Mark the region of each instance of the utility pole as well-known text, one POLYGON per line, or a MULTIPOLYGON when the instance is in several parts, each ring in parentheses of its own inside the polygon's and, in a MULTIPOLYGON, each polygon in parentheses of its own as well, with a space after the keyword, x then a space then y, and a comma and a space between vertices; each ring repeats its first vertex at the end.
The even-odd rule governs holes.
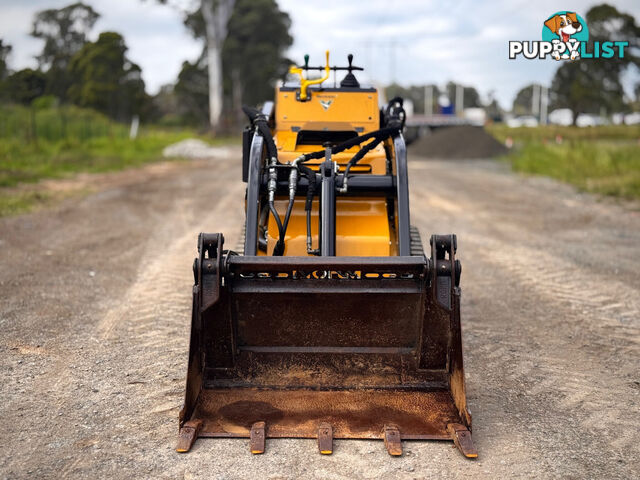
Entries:
POLYGON ((548 88, 542 86, 541 91, 541 103, 540 124, 545 125, 547 124, 547 120, 548 98, 548 88))
POLYGON ((540 95, 541 91, 541 86, 535 83, 532 87, 532 101, 531 110, 533 116, 538 117, 540 113, 540 106, 541 100, 540 95))
POLYGON ((424 115, 433 115, 433 86, 427 85, 424 89, 424 115))
POLYGON ((462 116, 464 108, 463 109, 464 93, 464 88, 461 84, 456 84, 455 101, 455 112, 457 116, 462 116))

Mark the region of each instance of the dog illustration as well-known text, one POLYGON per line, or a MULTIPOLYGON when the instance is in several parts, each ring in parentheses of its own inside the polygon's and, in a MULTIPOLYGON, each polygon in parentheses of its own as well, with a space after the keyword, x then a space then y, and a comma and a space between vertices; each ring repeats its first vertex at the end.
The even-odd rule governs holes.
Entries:
MULTIPOLYGON (((561 41, 566 44, 569 51, 571 51, 571 56, 564 56, 561 58, 569 58, 572 60, 579 58, 579 54, 577 50, 573 50, 569 49, 569 44, 571 40, 571 36, 581 31, 583 27, 578 21, 576 13, 572 12, 566 12, 565 14, 553 16, 544 23, 552 32, 560 37, 560 40, 553 40, 554 43, 561 41)), ((552 55, 556 60, 560 60, 560 54, 557 50, 552 53, 552 55)))

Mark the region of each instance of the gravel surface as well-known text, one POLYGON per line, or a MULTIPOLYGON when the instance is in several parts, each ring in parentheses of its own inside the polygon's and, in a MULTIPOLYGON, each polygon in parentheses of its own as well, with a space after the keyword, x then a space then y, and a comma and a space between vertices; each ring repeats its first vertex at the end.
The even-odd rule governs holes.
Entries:
POLYGON ((192 266, 198 231, 224 232, 228 246, 236 244, 243 216, 244 187, 241 182, 238 152, 232 157, 155 165, 114 175, 85 199, 71 199, 52 209, 18 217, 0 219, 0 370, 1 478, 265 478, 269 479, 434 478, 638 478, 640 378, 640 215, 638 206, 599 200, 549 180, 516 176, 492 161, 410 162, 412 219, 426 239, 432 233, 457 233, 462 272, 463 303, 462 312, 468 399, 474 418, 474 439, 480 455, 478 461, 466 461, 449 442, 404 442, 404 457, 390 458, 380 441, 336 441, 334 455, 320 456, 312 440, 268 440, 265 455, 250 456, 247 441, 200 439, 188 455, 175 454, 177 415, 182 399, 186 369, 191 300, 192 266))

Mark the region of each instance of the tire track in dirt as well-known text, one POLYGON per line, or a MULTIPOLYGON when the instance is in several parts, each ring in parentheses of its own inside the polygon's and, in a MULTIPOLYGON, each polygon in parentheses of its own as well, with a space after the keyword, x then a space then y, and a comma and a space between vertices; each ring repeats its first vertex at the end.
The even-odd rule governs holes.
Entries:
MULTIPOLYGON (((207 212, 197 228, 191 228, 166 248, 163 254, 144 264, 136 282, 130 287, 119 306, 108 312, 98 327, 98 331, 106 346, 120 338, 134 339, 131 346, 142 353, 145 360, 130 366, 128 373, 135 378, 154 378, 157 363, 175 364, 175 358, 185 359, 185 363, 177 368, 174 375, 180 378, 186 371, 187 349, 191 315, 191 290, 192 280, 191 265, 196 254, 197 236, 192 232, 203 231, 238 232, 238 224, 243 217, 242 207, 238 204, 244 188, 243 184, 236 184, 229 189, 229 193, 211 211, 207 212)), ((183 382, 179 389, 174 384, 154 392, 152 396, 146 398, 152 411, 159 409, 177 409, 179 404, 172 400, 167 404, 167 398, 175 398, 176 392, 182 394, 183 382)), ((233 244, 237 240, 230 234, 224 242, 233 244)))
MULTIPOLYGON (((603 379, 601 370, 608 357, 640 358, 640 335, 637 293, 620 282, 607 282, 587 277, 569 263, 545 253, 519 246, 500 244, 466 235, 465 244, 476 243, 476 255, 485 257, 486 261, 499 265, 508 272, 508 277, 528 293, 556 310, 557 314, 542 319, 551 333, 556 329, 583 330, 581 343, 563 346, 575 353, 572 361, 563 356, 554 357, 545 351, 542 359, 530 364, 531 369, 518 372, 521 381, 535 377, 536 382, 524 392, 528 395, 535 396, 553 392, 561 409, 578 414, 583 428, 600 430, 603 436, 608 438, 619 455, 635 447, 635 436, 640 429, 640 417, 625 415, 624 409, 638 400, 636 392, 629 387, 629 379, 640 380, 638 370, 619 370, 603 379), (591 346, 606 339, 602 346, 608 351, 597 356, 591 346), (627 302, 615 303, 616 299, 627 297, 627 302), (591 292, 599 292, 595 297, 591 292), (559 275, 558 270, 565 274, 559 275)), ((548 340, 559 348, 564 348, 560 341, 548 340)))
MULTIPOLYGON (((595 273, 564 254, 567 246, 542 227, 538 233, 525 224, 545 215, 544 206, 531 205, 531 218, 514 219, 504 212, 511 207, 497 203, 495 198, 479 196, 471 181, 461 180, 455 193, 446 190, 447 182, 430 189, 414 189, 412 219, 425 232, 430 226, 448 223, 458 235, 463 268, 463 325, 471 329, 472 345, 470 358, 482 358, 483 370, 489 364, 502 365, 504 385, 516 385, 526 407, 539 408, 540 403, 547 405, 548 418, 559 418, 558 423, 541 430, 564 440, 563 430, 573 432, 572 445, 577 457, 586 453, 597 456, 592 462, 604 467, 606 461, 600 456, 606 452, 621 465, 617 474, 609 473, 612 478, 624 478, 638 468, 629 462, 629 451, 637 451, 640 417, 628 414, 638 403, 637 385, 640 378, 637 366, 628 360, 640 357, 640 295, 634 286, 605 272, 595 273), (502 318, 490 319, 482 310, 482 300, 500 304, 503 310, 495 312, 502 318), (503 330, 501 340, 479 344, 473 340, 483 333, 496 337, 492 328, 503 330), (469 294, 476 297, 468 309, 469 294)), ((588 256, 603 255, 602 245, 586 243, 581 246, 588 256)), ((484 181, 480 190, 504 188, 504 176, 493 183, 484 181)), ((528 415, 539 420, 532 411, 528 415)))
MULTIPOLYGON (((152 257, 150 262, 145 262, 136 280, 129 289, 118 307, 109 311, 99 323, 98 330, 102 338, 109 338, 117 325, 131 319, 132 314, 135 319, 135 333, 145 336, 162 337, 160 332, 155 333, 155 328, 148 329, 150 321, 159 314, 168 315, 179 313, 172 310, 175 306, 184 304, 185 292, 176 290, 176 285, 185 284, 185 271, 191 279, 190 266, 196 253, 197 237, 193 235, 193 231, 208 231, 215 227, 215 232, 237 232, 244 216, 240 200, 245 186, 236 182, 228 189, 228 193, 211 210, 199 212, 203 217, 197 226, 183 229, 184 233, 163 250, 158 256, 152 257)), ((232 233, 225 236, 225 245, 234 244, 237 240, 232 233)), ((150 246, 149 250, 153 251, 158 249, 150 246)), ((191 295, 187 289, 187 299, 191 295)))
MULTIPOLYGON (((92 332, 88 323, 77 331, 69 332, 67 340, 76 350, 59 351, 49 359, 45 374, 34 378, 28 391, 41 392, 38 398, 22 403, 22 409, 35 411, 43 400, 47 405, 49 421, 76 432, 74 446, 67 444, 68 435, 61 435, 60 440, 50 439, 48 445, 61 444, 54 458, 38 456, 32 467, 44 476, 69 478, 88 473, 98 461, 103 474, 111 468, 116 475, 122 469, 122 458, 131 463, 131 446, 143 449, 160 441, 165 445, 169 434, 156 435, 168 422, 161 421, 170 417, 172 442, 177 422, 177 411, 184 392, 191 300, 191 264, 196 252, 197 232, 214 230, 237 232, 242 213, 243 184, 237 180, 239 175, 230 160, 219 160, 220 175, 212 180, 208 178, 211 189, 211 203, 197 204, 192 196, 176 197, 169 210, 149 213, 158 227, 146 237, 144 254, 133 283, 120 298, 106 299, 112 305, 102 317, 86 318, 95 325, 92 332)), ((193 173, 175 177, 173 188, 179 191, 192 188, 193 173)), ((107 191, 96 195, 103 200, 114 196, 107 191)), ((123 251, 110 259, 127 258, 123 251)), ((93 241, 89 233, 86 240, 93 241)))
MULTIPOLYGON (((241 200, 245 186, 239 182, 233 182, 212 209, 200 212, 198 223, 182 230, 181 235, 165 245, 160 254, 150 257, 149 262, 143 262, 136 279, 116 307, 108 311, 97 326, 96 332, 101 341, 97 357, 107 356, 120 350, 124 358, 114 358, 110 361, 119 368, 118 378, 112 380, 110 387, 114 389, 120 384, 128 385, 129 394, 135 398, 127 411, 122 411, 107 424, 114 433, 131 439, 131 447, 166 453, 175 439, 178 409, 183 399, 191 312, 192 261, 196 254, 197 231, 239 232, 239 224, 244 218, 241 200)), ((122 445, 112 444, 111 448, 126 456, 122 445)), ((233 245, 236 239, 233 234, 225 237, 225 243, 233 245)), ((147 460, 150 466, 155 460, 155 455, 147 460)))
POLYGON ((557 304, 560 312, 582 320, 585 326, 593 326, 606 330, 608 338, 617 340, 622 344, 626 344, 627 352, 637 351, 640 344, 640 300, 635 289, 629 287, 626 283, 606 278, 594 278, 561 257, 537 249, 511 243, 499 242, 486 237, 467 233, 465 237, 465 243, 474 243, 476 247, 476 254, 486 257, 488 261, 500 266, 508 272, 510 277, 520 283, 523 287, 550 302, 557 304))

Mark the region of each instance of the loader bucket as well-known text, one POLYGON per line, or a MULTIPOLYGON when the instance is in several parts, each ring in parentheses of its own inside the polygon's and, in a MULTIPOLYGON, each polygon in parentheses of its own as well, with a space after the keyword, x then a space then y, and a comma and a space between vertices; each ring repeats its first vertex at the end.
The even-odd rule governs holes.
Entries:
POLYGON ((376 257, 290 257, 246 256, 224 253, 222 234, 200 234, 199 255, 194 264, 193 310, 186 395, 181 413, 178 452, 188 452, 197 437, 249 437, 251 453, 263 453, 266 438, 290 437, 316 438, 321 453, 331 453, 333 438, 383 439, 390 455, 401 455, 401 440, 453 440, 466 457, 476 457, 470 434, 471 417, 466 406, 460 324, 459 264, 455 259, 455 235, 432 236, 431 259, 423 255, 376 257))

